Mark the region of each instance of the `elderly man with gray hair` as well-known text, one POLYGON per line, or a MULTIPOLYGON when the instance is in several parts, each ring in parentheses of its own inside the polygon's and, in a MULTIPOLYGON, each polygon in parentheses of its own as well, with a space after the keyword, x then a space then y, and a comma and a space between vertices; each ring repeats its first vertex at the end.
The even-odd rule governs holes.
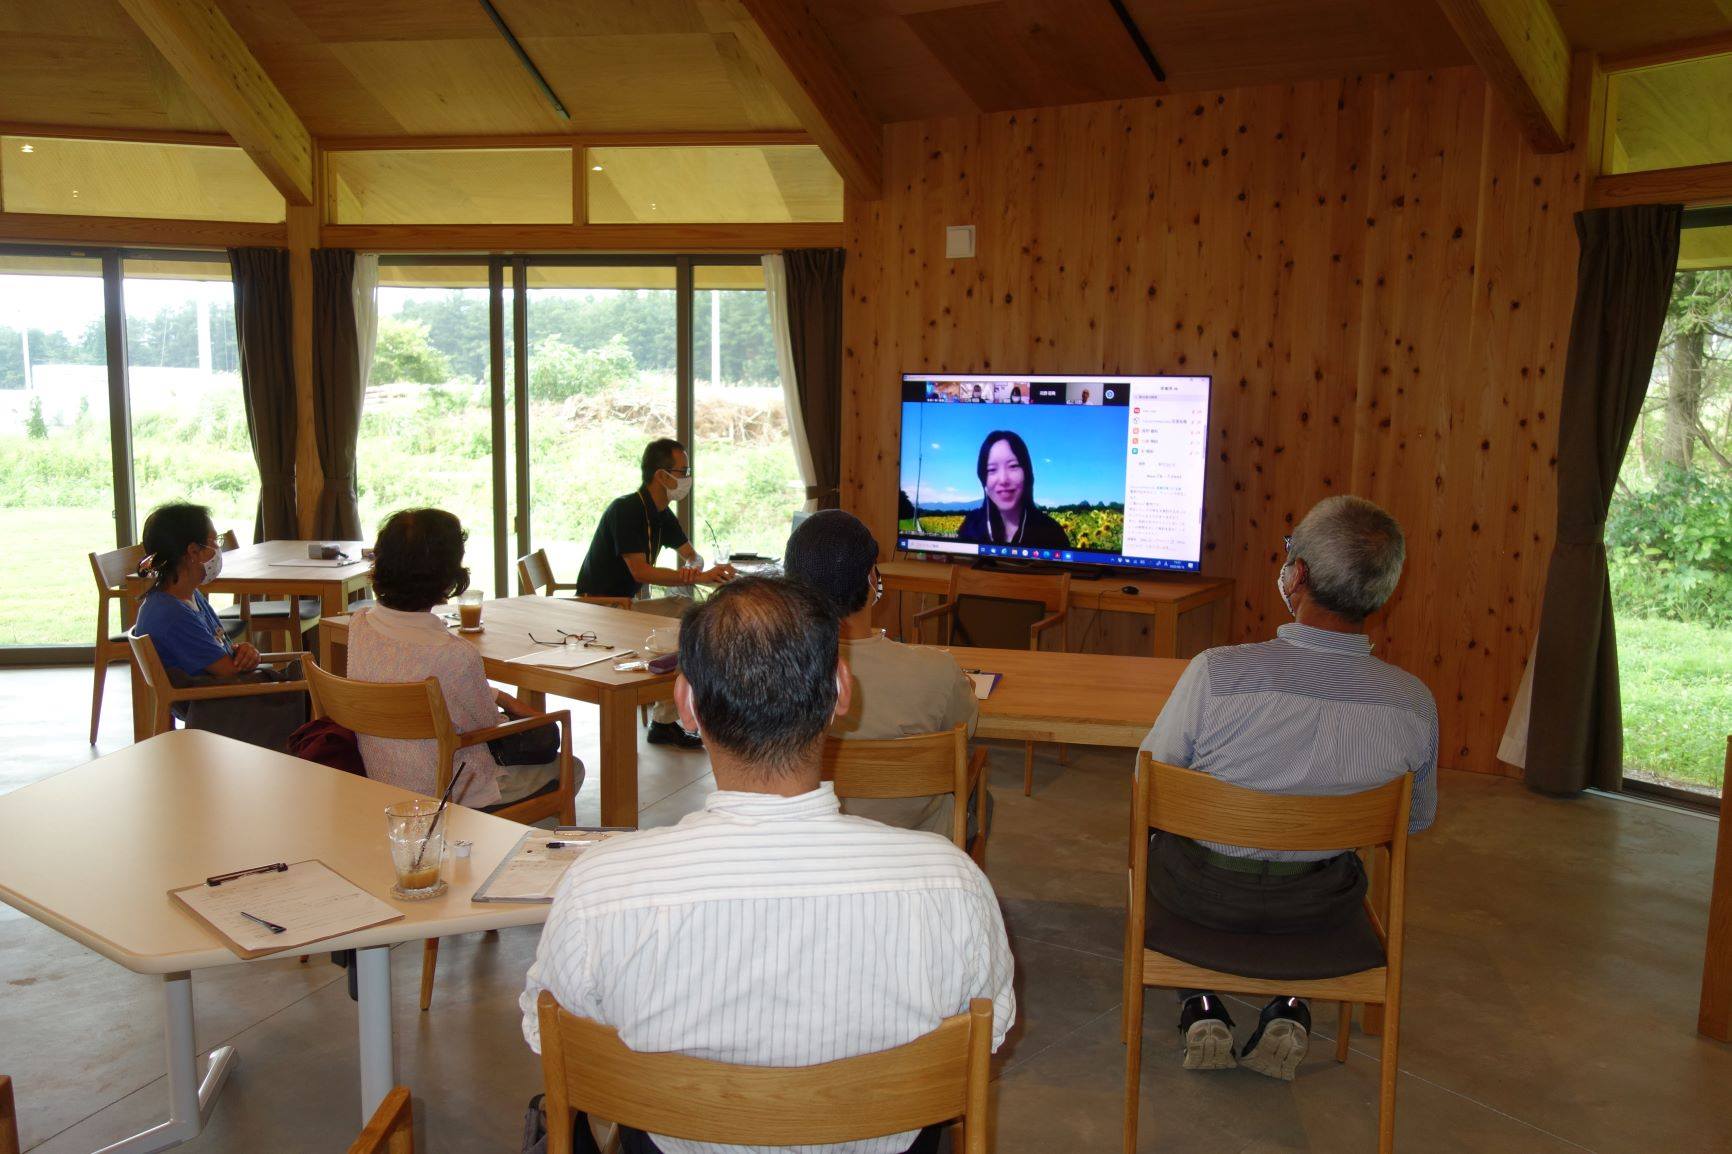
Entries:
MULTIPOLYGON (((1354 496, 1336 496, 1318 503, 1285 541, 1286 557, 1277 576, 1277 590, 1295 621, 1281 625, 1272 641, 1207 650, 1192 660, 1141 748, 1160 761, 1205 772, 1235 785, 1272 793, 1337 796, 1371 789, 1409 773, 1414 775, 1410 831, 1425 830, 1435 818, 1438 729, 1435 701, 1419 679, 1374 657, 1363 623, 1393 595, 1406 552, 1400 526, 1384 509, 1354 496)), ((1367 884, 1357 854, 1277 851, 1198 842, 1157 833, 1150 842, 1148 897, 1178 917, 1218 930, 1272 934, 1325 932, 1358 915, 1367 884)), ((1220 1069, 1242 1064, 1259 1073, 1291 1081, 1308 1050, 1309 1008, 1298 998, 1276 997, 1265 1007, 1250 1039, 1235 1057, 1231 1019, 1218 996, 1208 991, 1180 991, 1186 1069, 1220 1069)))

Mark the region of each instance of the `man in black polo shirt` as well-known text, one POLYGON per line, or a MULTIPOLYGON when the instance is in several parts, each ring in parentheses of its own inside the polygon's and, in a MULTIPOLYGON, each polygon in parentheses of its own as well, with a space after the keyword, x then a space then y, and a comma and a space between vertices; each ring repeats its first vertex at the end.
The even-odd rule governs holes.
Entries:
MULTIPOLYGON (((687 451, 679 441, 665 438, 652 441, 644 451, 641 464, 643 484, 639 490, 616 499, 605 509, 577 579, 578 595, 636 598, 645 584, 674 587, 725 582, 735 574, 731 565, 724 563, 705 569, 669 505, 691 492, 692 476, 687 451), (682 563, 676 570, 656 566, 662 547, 672 547, 682 563)), ((702 748, 702 739, 682 728, 672 701, 662 701, 653 706, 647 740, 689 749, 702 748)), ((643 599, 633 606, 636 611, 678 618, 693 604, 689 596, 643 599)))

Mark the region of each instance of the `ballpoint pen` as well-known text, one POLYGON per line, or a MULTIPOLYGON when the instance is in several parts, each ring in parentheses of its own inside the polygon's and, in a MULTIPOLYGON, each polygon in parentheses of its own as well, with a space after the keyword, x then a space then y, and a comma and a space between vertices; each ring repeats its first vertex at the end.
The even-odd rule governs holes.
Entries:
POLYGON ((285 932, 285 927, 244 911, 237 911, 243 917, 263 927, 274 934, 280 934, 285 932))

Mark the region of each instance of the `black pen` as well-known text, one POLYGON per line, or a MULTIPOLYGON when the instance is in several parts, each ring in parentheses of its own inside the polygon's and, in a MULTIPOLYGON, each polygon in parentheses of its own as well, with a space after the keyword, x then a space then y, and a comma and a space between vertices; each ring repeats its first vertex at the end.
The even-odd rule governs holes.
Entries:
POLYGON ((576 842, 556 841, 550 841, 545 844, 545 848, 552 849, 558 849, 574 847, 581 843, 576 842))
POLYGON ((242 916, 276 934, 287 932, 285 927, 243 911, 238 911, 242 916))

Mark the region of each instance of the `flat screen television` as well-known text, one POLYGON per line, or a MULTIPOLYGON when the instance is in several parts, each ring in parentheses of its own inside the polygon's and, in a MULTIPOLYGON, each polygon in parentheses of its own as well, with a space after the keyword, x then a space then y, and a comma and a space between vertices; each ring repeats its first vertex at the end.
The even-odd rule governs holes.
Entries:
POLYGON ((902 378, 898 545, 901 549, 1067 565, 1112 566, 1194 572, 1200 569, 1211 378, 1204 376, 1051 376, 911 373, 902 378))

